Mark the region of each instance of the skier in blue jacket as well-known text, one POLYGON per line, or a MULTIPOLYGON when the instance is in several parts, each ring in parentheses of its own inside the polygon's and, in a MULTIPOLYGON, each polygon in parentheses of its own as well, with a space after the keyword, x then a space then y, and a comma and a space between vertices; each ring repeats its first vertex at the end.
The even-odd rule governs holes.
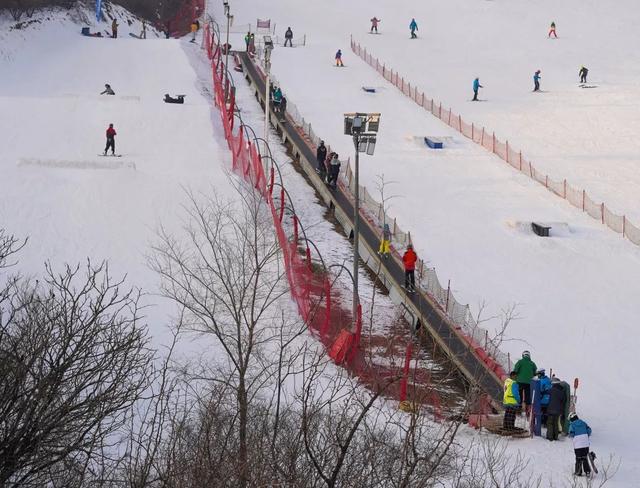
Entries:
POLYGON ((473 101, 478 101, 477 95, 478 97, 478 92, 479 88, 483 88, 481 84, 480 86, 479 78, 475 78, 473 82, 473 88, 474 96, 472 100, 473 101))
POLYGON ((589 456, 590 436, 592 431, 588 424, 579 418, 575 412, 572 412, 569 416, 570 425, 569 434, 573 441, 574 451, 576 457, 575 468, 575 473, 577 476, 581 476, 583 471, 587 477, 591 474, 591 469, 588 458, 589 456))
POLYGON ((537 369, 537 373, 540 388, 541 398, 540 402, 542 414, 541 417, 541 421, 542 425, 546 425, 547 418, 547 414, 546 410, 549 403, 550 397, 550 391, 552 386, 551 379, 547 376, 544 368, 537 369))
POLYGON ((412 20, 409 26, 411 33, 411 39, 413 39, 417 38, 417 36, 415 32, 416 31, 418 30, 418 26, 416 21, 415 18, 412 18, 412 20))
POLYGON ((534 92, 539 91, 540 91, 540 84, 539 82, 541 78, 540 74, 541 72, 542 71, 538 70, 534 73, 533 79, 534 83, 534 92))

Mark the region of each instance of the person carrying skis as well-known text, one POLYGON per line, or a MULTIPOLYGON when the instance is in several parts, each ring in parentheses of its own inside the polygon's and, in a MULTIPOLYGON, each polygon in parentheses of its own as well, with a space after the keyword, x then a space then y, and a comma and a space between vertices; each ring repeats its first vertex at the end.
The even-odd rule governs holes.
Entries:
POLYGON ((540 387, 541 398, 540 402, 541 408, 541 424, 546 426, 547 416, 547 407, 549 403, 551 386, 551 379, 547 376, 544 368, 540 368, 537 372, 538 379, 540 387))
POLYGON ((391 233, 390 228, 388 222, 383 225, 382 237, 379 248, 378 254, 383 257, 388 257, 390 253, 390 247, 391 233))
POLYGON ((336 66, 343 67, 344 67, 342 60, 342 53, 340 48, 336 53, 335 56, 336 66))
POLYGON ((587 78, 588 70, 585 66, 581 66, 581 68, 579 72, 580 82, 581 83, 587 83, 587 78))
POLYGON ((371 20, 370 18, 371 25, 371 29, 370 32, 373 33, 375 29, 376 34, 377 32, 378 34, 378 25, 381 20, 374 16, 371 20))
POLYGON ((415 292, 415 267, 417 260, 417 255, 414 250, 411 243, 407 245, 407 248, 402 258, 405 274, 405 288, 410 292, 415 292))
POLYGON ((115 95, 115 93, 109 84, 105 84, 105 90, 99 94, 103 95, 115 95))
POLYGON ((559 379, 555 377, 552 380, 552 386, 549 392, 549 402, 547 408, 547 431, 546 435, 547 439, 551 441, 558 440, 559 432, 560 428, 559 423, 560 418, 564 411, 564 406, 566 401, 566 397, 564 389, 559 379))
POLYGON ((115 137, 117 134, 114 128, 113 127, 113 123, 110 123, 108 128, 106 131, 106 146, 104 152, 105 157, 107 154, 108 149, 111 148, 112 152, 112 155, 116 156, 115 155, 115 137))
POLYGON ((548 38, 550 38, 552 34, 557 39, 556 29, 556 25, 554 21, 552 21, 550 27, 549 33, 548 34, 548 38))
POLYGON ((473 101, 478 101, 477 95, 478 97, 478 92, 479 88, 484 88, 482 87, 484 86, 480 85, 479 78, 475 78, 473 82, 473 88, 474 96, 472 100, 473 101))
POLYGON ((411 32, 411 39, 413 39, 417 38, 417 34, 415 33, 418 29, 418 26, 416 21, 415 18, 412 18, 412 20, 409 26, 409 28, 411 32))
POLYGON ((534 74, 533 78, 534 84, 534 92, 539 91, 540 91, 540 84, 541 74, 540 76, 541 70, 537 70, 534 74))
POLYGON ((112 38, 117 38, 118 30, 118 24, 115 18, 114 18, 112 22, 112 38))
POLYGON ((326 173, 326 169, 325 162, 327 155, 327 149, 323 140, 321 140, 316 152, 316 156, 318 168, 318 172, 322 175, 322 174, 326 173))
POLYGON ((511 371, 509 377, 505 381, 503 387, 503 406, 505 410, 503 421, 503 428, 506 430, 515 430, 515 421, 521 402, 518 385, 516 381, 517 374, 516 371, 511 371))
POLYGON ((517 375, 517 382, 521 399, 525 404, 526 415, 529 416, 531 408, 531 402, 532 398, 531 391, 531 386, 530 384, 537 371, 537 365, 531 360, 529 351, 525 350, 522 354, 522 358, 515 363, 514 370, 517 375))
POLYGON ((251 34, 252 33, 248 32, 247 33, 244 37, 245 45, 246 45, 246 49, 247 53, 249 51, 249 47, 251 38, 251 34))
POLYGON ((289 43, 289 47, 293 47, 292 46, 293 33, 290 27, 288 27, 285 33, 285 38, 284 47, 288 46, 287 45, 287 41, 289 43))
POLYGON ((329 174, 328 183, 333 189, 337 189, 337 183, 341 164, 338 158, 338 153, 331 153, 334 155, 330 161, 329 168, 329 174))
POLYGON ((589 463, 589 459, 590 436, 592 431, 588 424, 579 418, 575 412, 572 412, 569 416, 570 425, 569 430, 569 435, 572 439, 576 459, 575 464, 575 475, 582 476, 583 469, 586 476, 589 477, 591 473, 591 467, 589 463))

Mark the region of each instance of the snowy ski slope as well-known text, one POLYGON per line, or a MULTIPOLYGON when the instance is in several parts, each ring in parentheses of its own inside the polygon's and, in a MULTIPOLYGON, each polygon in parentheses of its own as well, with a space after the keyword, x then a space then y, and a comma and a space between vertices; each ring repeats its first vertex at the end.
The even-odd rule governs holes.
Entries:
MULTIPOLYGON (((620 421, 639 400, 638 381, 628 369, 636 357, 640 284, 640 250, 510 168, 419 109, 348 50, 350 34, 398 70, 414 78, 430 95, 447 103, 466 118, 492 128, 524 151, 541 168, 583 184, 615 208, 614 201, 628 211, 634 210, 638 159, 631 138, 619 136, 635 123, 636 112, 619 106, 634 104, 630 74, 635 73, 633 63, 624 77, 614 82, 613 74, 624 75, 621 66, 629 60, 629 47, 637 34, 632 32, 612 46, 600 40, 586 40, 597 31, 626 32, 637 14, 631 2, 618 2, 620 9, 603 11, 613 2, 548 2, 502 1, 398 2, 329 0, 321 3, 250 0, 231 6, 237 24, 255 23, 256 17, 273 19, 280 35, 291 25, 295 37, 307 34, 307 47, 276 48, 272 56, 273 71, 287 96, 322 137, 345 158, 352 153, 352 142, 342 134, 342 113, 356 111, 382 111, 382 123, 375 157, 361 157, 361 181, 374 193, 378 174, 393 182, 385 192, 395 194, 390 210, 404 230, 410 230, 419 254, 436 267, 442 281, 451 278, 454 295, 477 311, 482 300, 487 300, 486 317, 516 303, 520 318, 512 323, 504 348, 517 358, 523 349, 530 349, 537 364, 569 381, 580 376, 579 411, 594 427, 594 447, 603 458, 611 452, 623 461, 614 486, 631 486, 640 463, 635 439, 640 435, 638 424, 620 421), (441 152, 430 151, 415 138, 426 135, 445 136, 449 148, 441 152), (590 91, 577 88, 577 72, 581 63, 591 68, 590 79, 602 86, 590 91), (528 229, 531 220, 549 222, 553 227, 551 240, 538 238, 528 229), (480 96, 489 102, 471 104, 471 81, 477 75, 485 87, 480 96), (549 93, 531 94, 531 76, 537 67, 543 70, 543 88, 549 93), (409 41, 407 25, 414 16, 420 25, 419 40, 409 41), (381 17, 380 35, 368 35, 370 17, 381 17), (551 19, 557 22, 560 40, 546 40, 551 19), (345 69, 332 67, 336 49, 342 48, 345 69), (574 59, 579 44, 594 57, 574 59), (561 98, 574 108, 559 115, 561 98), (363 92, 362 86, 378 87, 376 95, 363 92), (612 98, 619 100, 618 107, 610 108, 612 98)), ((570 470, 573 454, 569 440, 551 445, 539 438, 519 444, 560 479, 570 470)), ((234 36, 230 44, 242 47, 241 36, 234 36)), ((210 9, 220 15, 221 7, 211 2, 210 9)))

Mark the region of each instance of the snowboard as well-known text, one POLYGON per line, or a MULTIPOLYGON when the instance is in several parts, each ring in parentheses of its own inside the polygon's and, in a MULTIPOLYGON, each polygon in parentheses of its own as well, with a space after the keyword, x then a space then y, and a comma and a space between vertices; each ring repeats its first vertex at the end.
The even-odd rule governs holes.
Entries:
POLYGON ((367 32, 370 34, 381 34, 378 32, 367 32))
POLYGON ((98 154, 98 156, 103 157, 122 157, 122 155, 120 154, 116 154, 114 155, 110 154, 106 154, 106 156, 103 152, 102 154, 98 154))
POLYGON ((595 88, 598 86, 596 85, 592 85, 582 84, 577 85, 581 88, 595 88))

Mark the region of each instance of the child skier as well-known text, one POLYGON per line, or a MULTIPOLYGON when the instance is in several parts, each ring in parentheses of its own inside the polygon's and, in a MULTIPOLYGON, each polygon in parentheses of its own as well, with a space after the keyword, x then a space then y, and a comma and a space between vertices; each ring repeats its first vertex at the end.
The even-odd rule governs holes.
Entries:
POLYGON ((343 67, 344 67, 341 57, 342 57, 342 53, 340 49, 336 52, 335 56, 336 66, 343 67))
POLYGON ((113 127, 113 123, 111 123, 106 131, 106 146, 104 152, 105 157, 107 154, 108 149, 111 148, 112 152, 112 155, 116 156, 115 155, 115 137, 117 133, 113 127))
POLYGON ((587 79, 588 69, 584 66, 582 66, 579 72, 580 82, 581 83, 587 83, 587 79))
POLYGON ((550 38, 552 34, 557 39, 556 29, 556 25, 554 21, 552 21, 548 35, 548 38, 550 38))
POLYGON ((541 70, 537 70, 534 74, 533 78, 534 84, 534 92, 539 91, 540 91, 540 84, 541 74, 540 76, 541 70))
POLYGON ((415 267, 417 260, 417 255, 413 249, 412 244, 408 244, 407 249, 402 257, 405 273, 405 288, 410 292, 415 292, 415 267))
POLYGON ((511 371, 509 378, 506 379, 503 387, 504 391, 503 396, 503 406, 505 410, 503 421, 503 428, 506 430, 515 430, 515 420, 521 403, 518 385, 516 381, 517 374, 515 371, 511 371))
POLYGON ((196 39, 196 34, 199 28, 199 22, 196 20, 195 20, 191 23, 190 28, 192 34, 192 38, 190 42, 194 43, 196 39))
POLYGON ((413 39, 417 38, 417 34, 414 32, 418 30, 418 26, 416 21, 415 18, 412 18, 412 20, 409 26, 411 33, 411 39, 413 39))
POLYGON ((478 101, 477 95, 478 97, 478 92, 479 88, 483 88, 481 84, 480 86, 479 78, 475 78, 473 82, 473 88, 474 96, 472 100, 473 101, 478 101))
POLYGON ((390 253, 390 247, 391 233, 389 225, 386 222, 383 227, 382 238, 379 248, 378 254, 383 257, 388 257, 390 253))
POLYGON ((378 25, 380 21, 380 19, 376 19, 378 18, 374 16, 371 20, 370 18, 371 25, 371 29, 370 32, 373 33, 375 29, 376 34, 377 32, 378 34, 378 25))
POLYGON ((576 457, 575 466, 575 474, 582 477, 583 469, 586 476, 589 477, 591 473, 591 469, 588 457, 589 457, 590 437, 592 431, 588 424, 579 418, 575 412, 572 412, 569 416, 570 423, 569 434, 573 441, 574 452, 576 457))

